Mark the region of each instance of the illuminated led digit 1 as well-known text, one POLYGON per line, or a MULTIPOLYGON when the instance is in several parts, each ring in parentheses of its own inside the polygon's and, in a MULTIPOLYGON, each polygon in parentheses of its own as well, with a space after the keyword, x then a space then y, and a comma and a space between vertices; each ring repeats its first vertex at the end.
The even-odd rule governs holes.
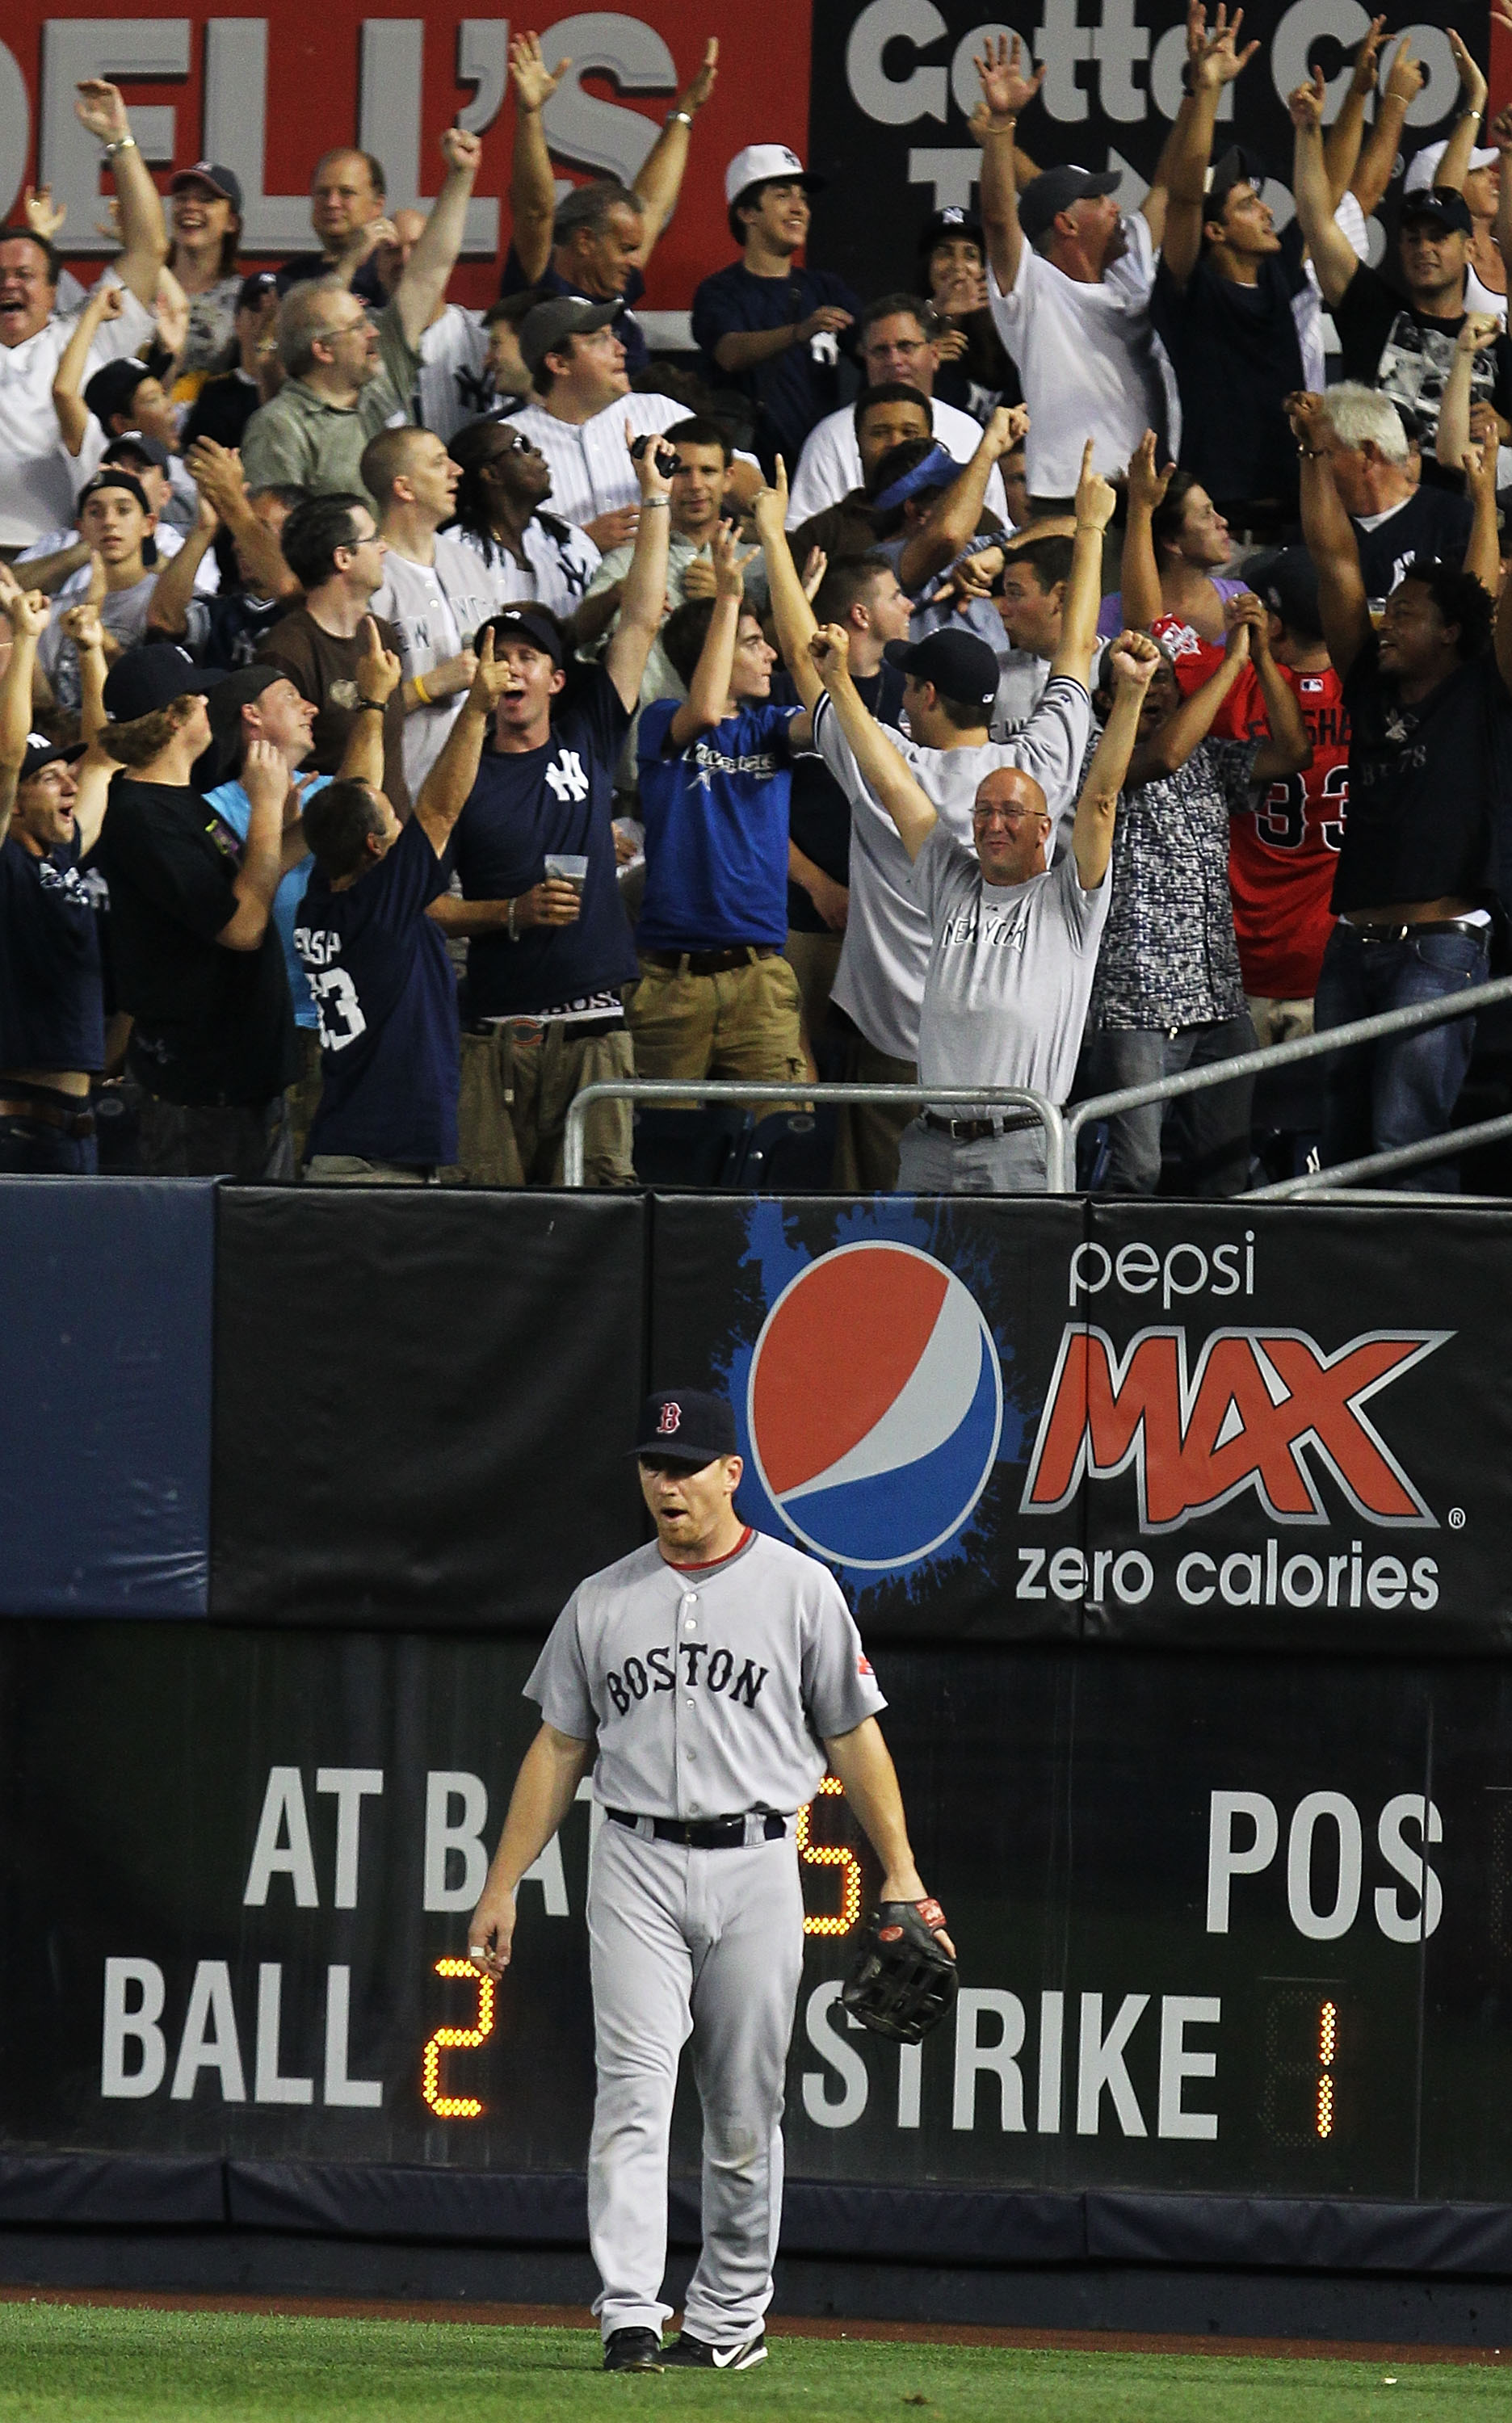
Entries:
POLYGON ((1317 2080, 1315 2130, 1319 2140, 1331 2136, 1334 2123, 1334 2082, 1332 2074, 1337 2047, 1337 2010, 1333 2001, 1325 2001, 1320 2007, 1318 2017, 1318 2049, 1319 2075, 1317 2080))
POLYGON ((495 1987, 493 1979, 478 1973, 470 1960, 451 1956, 435 1962, 435 1973, 444 1978, 466 1978, 473 1981, 478 1992, 477 2024, 471 2029, 442 2027, 426 2041, 422 2061, 422 2090, 424 2101, 438 2116, 450 2119, 477 2119, 485 2109, 478 2098, 447 2095, 440 2091, 440 2064, 442 2052, 451 2050, 473 2050, 483 2046, 493 2031, 495 2013, 495 1987))
MULTIPOLYGON (((844 1935, 853 1927, 860 1912, 862 1891, 861 1864, 853 1852, 846 1845, 815 1843, 811 1838, 812 1803, 797 1812, 796 1839, 801 1861, 820 1867, 839 1867, 843 1872, 839 1912, 830 1916, 805 1914, 804 1924, 805 1934, 833 1938, 844 1935)), ((843 1796, 843 1786, 837 1776, 826 1775, 821 1781, 816 1797, 843 1796)))

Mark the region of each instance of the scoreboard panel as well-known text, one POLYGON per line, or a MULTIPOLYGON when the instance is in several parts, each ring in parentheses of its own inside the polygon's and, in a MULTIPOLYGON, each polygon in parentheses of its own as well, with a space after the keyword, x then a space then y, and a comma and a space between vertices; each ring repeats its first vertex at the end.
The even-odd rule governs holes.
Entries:
MULTIPOLYGON (((991 1647, 879 1652, 876 1662, 923 1875, 947 1908, 963 1963, 957 2014, 919 2048, 901 2048, 851 2028, 836 1997, 880 1875, 833 1781, 802 1819, 808 1942, 788 2083, 789 2176, 828 2182, 1512 2202, 1512 2116, 1503 2086, 1512 2045, 1512 1762, 1507 1678, 1500 1667, 991 1647)), ((534 1717, 519 1692, 534 1654, 526 1640, 16 1622, 0 1631, 4 1737, 0 2132, 8 2148, 184 2152, 520 2174, 581 2172, 593 2087, 583 1895, 596 1811, 584 1800, 522 1887, 516 1961, 497 1991, 470 1969, 464 1930, 534 1717)), ((695 2168, 696 2115, 684 2100, 676 2160, 695 2168)))

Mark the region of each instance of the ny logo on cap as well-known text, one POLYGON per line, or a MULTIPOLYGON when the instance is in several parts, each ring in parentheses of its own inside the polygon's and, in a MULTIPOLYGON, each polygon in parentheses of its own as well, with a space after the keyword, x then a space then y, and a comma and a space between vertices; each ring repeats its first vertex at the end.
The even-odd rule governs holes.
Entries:
POLYGON ((657 1426, 658 1435, 675 1435, 680 1428, 681 1415, 680 1405, 676 1402, 670 1401, 663 1403, 660 1410, 657 1426))

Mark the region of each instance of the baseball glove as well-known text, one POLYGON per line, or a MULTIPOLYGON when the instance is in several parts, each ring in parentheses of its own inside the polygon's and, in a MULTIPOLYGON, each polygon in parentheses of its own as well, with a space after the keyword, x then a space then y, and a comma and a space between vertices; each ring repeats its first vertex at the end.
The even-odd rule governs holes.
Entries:
POLYGON ((916 2043, 947 2014, 954 2004, 958 1985, 957 1963, 937 1940, 947 1922, 939 1903, 931 1898, 916 1903, 888 1902, 880 1907, 870 1925, 852 1973, 842 1987, 844 2007, 867 2028, 900 2042, 916 2043))

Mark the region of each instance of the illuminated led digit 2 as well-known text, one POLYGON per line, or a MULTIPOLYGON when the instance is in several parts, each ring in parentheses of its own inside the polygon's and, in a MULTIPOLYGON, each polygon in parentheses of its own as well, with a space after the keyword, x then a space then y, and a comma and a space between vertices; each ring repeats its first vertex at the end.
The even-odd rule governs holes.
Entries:
POLYGON ((470 1960, 450 1956, 435 1961, 435 1973, 446 1979, 467 1978, 476 1986, 478 1997, 477 2023, 473 2028, 442 2027, 426 2043, 422 2058, 422 2089, 424 2101, 438 2116, 450 2119, 477 2119, 485 2109, 478 2098, 448 2095, 441 2091, 440 2067, 442 2051, 481 2048, 492 2033, 495 2016, 495 1987, 493 1979, 478 1973, 470 1960))
MULTIPOLYGON (((796 1839, 801 1861, 820 1867, 839 1868, 843 1873, 839 1910, 832 1916, 804 1914, 804 1934, 835 1938, 847 1934, 856 1923, 861 1908, 862 1880, 860 1862, 853 1852, 845 1845, 812 1842, 811 1820, 814 1802, 797 1812, 796 1839)), ((843 1786, 837 1776, 825 1775, 815 1797, 843 1796, 843 1786)))

